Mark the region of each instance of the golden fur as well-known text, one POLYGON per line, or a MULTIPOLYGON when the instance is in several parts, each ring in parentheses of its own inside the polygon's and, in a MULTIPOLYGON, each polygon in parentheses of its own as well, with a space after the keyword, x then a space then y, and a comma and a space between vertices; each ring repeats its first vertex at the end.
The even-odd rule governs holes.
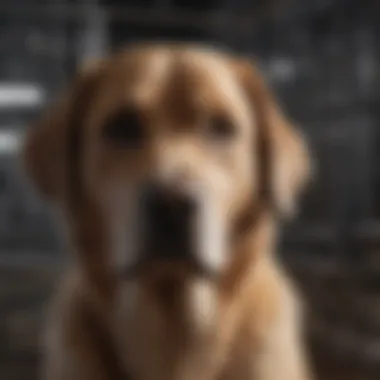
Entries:
POLYGON ((75 262, 63 281, 53 305, 47 337, 47 359, 44 371, 47 380, 111 380, 101 358, 85 319, 85 313, 96 315, 108 332, 123 366, 135 380, 233 380, 311 380, 302 342, 302 323, 298 297, 289 280, 274 256, 278 215, 269 209, 262 213, 254 228, 249 234, 235 243, 228 253, 228 261, 216 282, 188 274, 186 267, 166 267, 167 272, 178 276, 178 286, 168 301, 158 290, 160 279, 166 274, 164 266, 151 268, 130 282, 120 280, 113 270, 112 224, 119 205, 116 200, 120 188, 127 182, 129 187, 151 174, 171 179, 171 186, 191 185, 197 181, 207 185, 214 207, 227 224, 256 201, 260 181, 254 141, 260 128, 265 128, 270 138, 271 152, 271 187, 278 210, 286 216, 294 210, 299 195, 309 177, 310 166, 308 150, 300 134, 282 114, 255 66, 238 57, 194 46, 157 45, 135 47, 89 66, 79 73, 75 82, 60 100, 28 134, 24 151, 25 163, 30 176, 43 195, 55 205, 68 232, 68 239, 73 247, 75 262), (109 114, 128 102, 138 109, 147 127, 147 142, 141 150, 129 152, 107 148, 100 137, 103 124, 109 114), (78 110, 82 112, 83 143, 79 168, 84 194, 79 211, 75 213, 68 207, 68 132, 78 110), (227 149, 211 145, 200 138, 201 118, 206 113, 223 114, 230 118, 238 130, 236 139, 227 149))

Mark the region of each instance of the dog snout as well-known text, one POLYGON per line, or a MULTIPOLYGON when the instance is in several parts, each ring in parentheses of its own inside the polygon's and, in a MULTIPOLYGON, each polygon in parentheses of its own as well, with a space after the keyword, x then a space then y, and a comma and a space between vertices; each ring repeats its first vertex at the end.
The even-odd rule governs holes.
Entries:
POLYGON ((197 203, 195 197, 186 190, 174 190, 167 186, 156 183, 151 183, 146 188, 144 204, 145 212, 145 219, 147 226, 147 238, 149 242, 149 251, 164 258, 182 258, 189 254, 192 237, 191 232, 193 229, 194 217, 197 207, 197 203))

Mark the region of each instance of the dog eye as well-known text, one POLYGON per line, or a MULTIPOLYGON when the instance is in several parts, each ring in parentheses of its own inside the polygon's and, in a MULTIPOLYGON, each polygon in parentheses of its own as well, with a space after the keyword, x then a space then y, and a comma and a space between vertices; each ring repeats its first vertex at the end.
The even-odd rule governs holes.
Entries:
POLYGON ((111 143, 113 146, 127 148, 135 147, 139 146, 142 142, 144 138, 144 132, 140 117, 139 117, 138 113, 133 110, 125 109, 112 116, 106 121, 104 128, 104 136, 107 142, 111 143))
POLYGON ((210 138, 221 140, 225 140, 229 139, 233 137, 236 131, 235 126, 231 120, 226 117, 220 116, 213 116, 208 122, 207 129, 207 133, 210 138))

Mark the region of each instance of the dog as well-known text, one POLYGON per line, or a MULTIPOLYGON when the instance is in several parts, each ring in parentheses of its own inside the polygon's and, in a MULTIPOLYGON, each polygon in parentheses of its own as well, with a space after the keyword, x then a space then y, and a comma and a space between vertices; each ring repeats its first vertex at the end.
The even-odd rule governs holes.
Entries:
POLYGON ((294 217, 299 198, 311 180, 311 153, 305 138, 283 113, 256 65, 238 55, 204 46, 159 43, 135 45, 84 66, 66 91, 28 132, 23 149, 23 159, 27 173, 35 187, 56 211, 74 259, 61 281, 49 315, 43 376, 48 380, 114 380, 118 379, 155 380, 310 380, 312 376, 303 338, 302 301, 288 276, 275 256, 278 225, 281 219, 294 217))

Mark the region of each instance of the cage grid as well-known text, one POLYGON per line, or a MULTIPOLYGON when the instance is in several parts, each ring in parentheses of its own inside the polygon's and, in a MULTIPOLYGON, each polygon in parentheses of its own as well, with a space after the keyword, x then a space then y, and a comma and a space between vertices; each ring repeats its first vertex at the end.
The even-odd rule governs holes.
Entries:
POLYGON ((343 1, 286 1, 256 2, 224 0, 201 3, 177 0, 153 1, 72 1, 66 0, 39 1, 16 0, 0 6, 0 50, 2 57, 0 68, 0 251, 19 250, 42 250, 50 253, 58 250, 59 243, 52 227, 50 214, 40 199, 30 193, 28 186, 20 177, 17 154, 23 134, 40 111, 70 79, 79 63, 91 57, 99 56, 136 40, 165 40, 198 41, 231 49, 256 58, 287 112, 300 126, 309 140, 317 165, 317 179, 305 196, 297 220, 287 225, 283 238, 284 248, 297 251, 314 252, 326 251, 334 254, 351 253, 352 258, 363 245, 371 249, 377 245, 380 237, 379 205, 378 196, 380 174, 378 166, 380 106, 379 101, 380 55, 378 51, 380 32, 376 17, 379 7, 376 2, 343 1))

